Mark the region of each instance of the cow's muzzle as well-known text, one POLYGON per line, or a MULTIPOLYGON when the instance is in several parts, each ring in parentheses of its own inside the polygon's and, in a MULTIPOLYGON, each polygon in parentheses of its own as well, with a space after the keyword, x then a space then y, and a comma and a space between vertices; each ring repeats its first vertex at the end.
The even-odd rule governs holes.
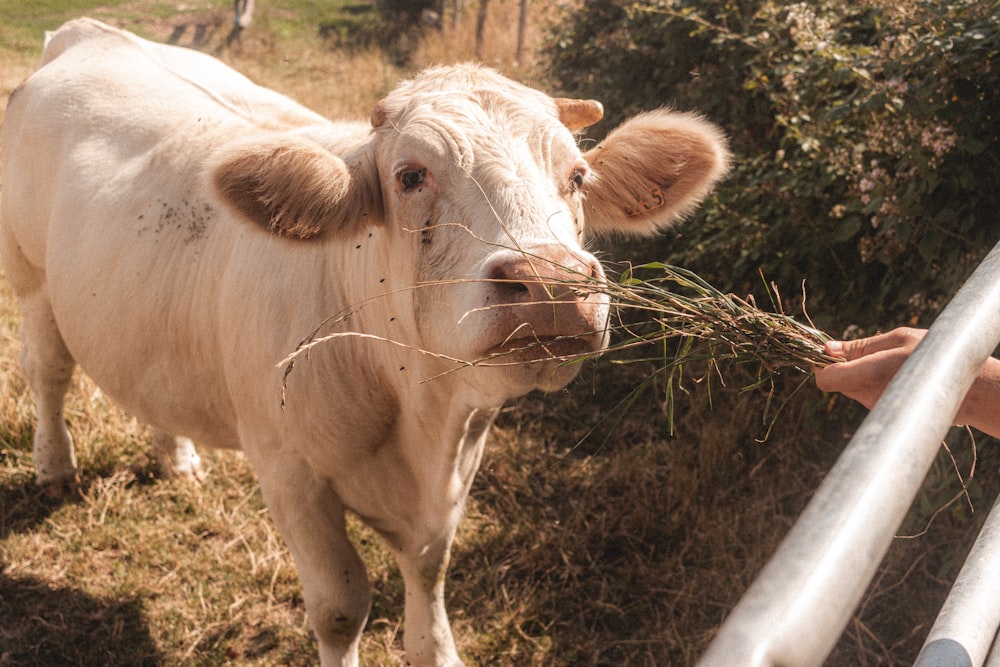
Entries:
POLYGON ((545 245, 518 252, 505 252, 492 261, 488 270, 489 291, 487 299, 497 325, 490 354, 502 354, 514 357, 511 361, 527 361, 579 355, 600 350, 605 346, 609 298, 601 288, 605 278, 603 270, 596 258, 582 251, 572 251, 560 245, 545 245))

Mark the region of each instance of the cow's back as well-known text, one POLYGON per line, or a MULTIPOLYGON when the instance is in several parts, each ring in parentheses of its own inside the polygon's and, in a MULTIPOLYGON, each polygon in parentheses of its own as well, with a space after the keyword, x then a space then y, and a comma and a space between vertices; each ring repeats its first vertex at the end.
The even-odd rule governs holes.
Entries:
POLYGON ((213 100, 179 78, 166 74, 144 50, 125 34, 86 19, 71 22, 49 37, 42 59, 43 65, 13 94, 5 116, 2 139, 4 168, 4 223, 16 236, 30 262, 42 268, 46 261, 46 240, 50 221, 69 221, 73 210, 82 223, 90 204, 116 191, 134 191, 145 164, 173 134, 181 142, 199 142, 202 149, 211 150, 211 143, 218 140, 210 131, 191 136, 192 118, 197 118, 208 129, 229 114, 213 100))
POLYGON ((129 33, 88 18, 81 18, 68 22, 54 33, 47 33, 41 64, 46 65, 71 48, 81 45, 90 50, 102 48, 115 53, 120 60, 112 59, 112 65, 137 65, 145 70, 150 81, 159 84, 164 83, 165 78, 171 78, 185 87, 197 89, 231 111, 234 115, 243 117, 260 128, 285 130, 303 126, 328 124, 327 120, 279 93, 256 85, 250 80, 217 59, 195 50, 164 45, 140 39, 129 33))
POLYGON ((169 195, 189 189, 220 147, 249 136, 289 132, 308 138, 338 153, 347 152, 366 140, 367 129, 359 123, 333 123, 280 94, 257 85, 214 58, 192 50, 152 43, 85 17, 70 22, 48 36, 40 67, 12 96, 2 128, 3 162, 19 166, 4 173, 5 207, 17 213, 10 215, 27 257, 40 266, 44 261, 44 236, 52 207, 64 204, 75 210, 96 192, 125 192, 135 201, 142 199, 141 185, 169 173, 173 181, 155 185, 169 195), (187 176, 192 183, 177 181, 187 176))

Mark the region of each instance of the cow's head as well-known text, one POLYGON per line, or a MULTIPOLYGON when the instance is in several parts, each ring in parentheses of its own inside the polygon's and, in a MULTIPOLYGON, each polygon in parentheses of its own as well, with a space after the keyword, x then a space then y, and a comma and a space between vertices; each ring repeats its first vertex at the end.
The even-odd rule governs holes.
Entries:
POLYGON ((582 154, 575 133, 601 119, 602 109, 598 102, 552 98, 480 67, 468 65, 429 70, 398 88, 374 107, 372 140, 350 155, 339 158, 315 144, 283 138, 241 149, 225 159, 214 175, 219 192, 242 214, 275 233, 307 243, 344 243, 369 226, 379 225, 398 265, 390 268, 397 280, 421 287, 410 290, 418 341, 407 341, 428 350, 468 361, 490 359, 491 371, 481 366, 476 374, 483 392, 500 399, 532 390, 561 388, 575 376, 579 365, 565 365, 559 357, 598 350, 606 344, 609 298, 588 287, 605 276, 599 262, 582 244, 592 234, 649 235, 668 226, 691 210, 727 170, 729 157, 721 131, 697 116, 662 110, 635 116, 582 154))

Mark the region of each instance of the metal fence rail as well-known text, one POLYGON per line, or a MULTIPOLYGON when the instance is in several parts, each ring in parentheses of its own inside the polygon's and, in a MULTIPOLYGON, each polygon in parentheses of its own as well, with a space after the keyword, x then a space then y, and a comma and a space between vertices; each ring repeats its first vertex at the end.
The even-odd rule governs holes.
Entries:
POLYGON ((1000 661, 1000 648, 994 644, 1000 624, 1000 500, 998 500, 989 515, 933 626, 913 667, 940 667, 979 666, 984 664, 992 645, 994 648, 994 658, 1000 661))
MULTIPOLYGON (((988 255, 929 330, 918 349, 911 355, 856 433, 781 545, 730 615, 698 664, 702 667, 803 667, 821 664, 835 645, 876 571, 924 479, 962 401, 984 361, 1000 343, 1000 243, 988 255)), ((993 557, 998 557, 1000 540, 991 539, 993 557)), ((996 613, 1000 595, 986 601, 996 613)), ((999 649, 994 649, 990 665, 1000 661, 999 649)), ((962 662, 936 664, 959 667, 962 662)))

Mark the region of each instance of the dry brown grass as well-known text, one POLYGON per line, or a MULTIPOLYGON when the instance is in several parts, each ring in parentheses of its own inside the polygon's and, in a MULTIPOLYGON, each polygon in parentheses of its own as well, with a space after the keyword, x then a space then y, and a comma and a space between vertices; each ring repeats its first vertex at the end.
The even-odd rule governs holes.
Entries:
POLYGON ((3 112, 6 107, 6 101, 17 86, 26 79, 37 65, 37 59, 29 54, 11 52, 5 49, 0 54, 0 97, 2 101, 0 105, 0 124, 3 119, 3 112))
MULTIPOLYGON (((691 665, 807 501, 852 431, 862 413, 807 389, 788 402, 765 442, 767 393, 779 404, 798 383, 799 374, 777 375, 774 388, 741 392, 689 381, 675 397, 671 435, 663 380, 651 363, 617 364, 590 363, 570 390, 518 400, 499 418, 454 549, 448 584, 449 604, 461 651, 471 665, 691 665), (633 401, 629 396, 651 376, 646 392, 633 401)), ((49 501, 32 486, 32 402, 17 371, 16 310, 6 283, 0 284, 0 664, 307 665, 317 662, 294 569, 260 499, 251 471, 238 453, 207 454, 210 479, 200 487, 155 478, 147 454, 148 434, 135 420, 114 408, 85 376, 76 377, 67 412, 78 447, 84 482, 79 497, 49 501)), ((925 536, 897 542, 828 665, 890 665, 912 661, 979 521, 959 502, 937 517, 925 536)), ((252 76, 328 114, 366 115, 373 101, 402 74, 374 53, 333 53, 317 37, 284 39, 269 21, 267 3, 261 3, 259 25, 227 59, 252 76)), ((356 524, 351 527, 374 582, 373 608, 361 651, 364 665, 399 665, 402 586, 390 555, 370 532, 356 524)), ((902 532, 917 533, 959 487, 950 460, 941 455, 902 532)), ((517 69, 508 61, 512 3, 497 4, 490 55, 505 71, 536 78, 529 62, 517 69)), ((979 478, 970 485, 975 506, 985 508, 998 491, 999 447, 980 445, 979 478)), ((414 65, 468 58, 470 36, 465 28, 460 36, 444 34, 415 54, 414 65)), ((35 57, 0 58, 0 84, 6 94, 29 71, 35 57)), ((951 447, 966 470, 972 449, 960 433, 951 447)), ((735 368, 732 388, 755 383, 735 368)))

